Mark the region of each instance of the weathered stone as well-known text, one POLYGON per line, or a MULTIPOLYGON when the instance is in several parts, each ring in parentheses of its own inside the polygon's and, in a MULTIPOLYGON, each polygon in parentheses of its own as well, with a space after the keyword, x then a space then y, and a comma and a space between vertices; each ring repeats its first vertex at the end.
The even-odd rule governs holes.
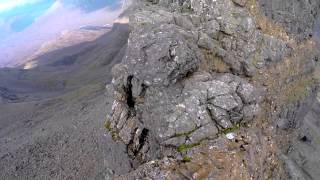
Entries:
POLYGON ((216 107, 212 105, 209 104, 208 107, 209 110, 213 120, 218 123, 218 125, 224 128, 231 128, 232 126, 232 124, 229 118, 230 118, 228 112, 225 110, 218 107, 216 107))
POLYGON ((194 29, 194 26, 191 20, 190 16, 177 14, 174 14, 174 18, 175 24, 181 27, 182 27, 187 30, 191 30, 194 29))
POLYGON ((250 62, 244 61, 243 64, 244 71, 245 75, 250 76, 248 77, 253 77, 256 73, 256 69, 252 62, 250 62))
POLYGON ((169 23, 173 23, 174 21, 174 19, 172 13, 159 9, 161 10, 156 11, 156 12, 151 10, 145 9, 145 10, 134 13, 130 18, 130 23, 134 26, 143 26, 147 24, 154 24, 169 23))
POLYGON ((237 90, 238 95, 242 98, 243 102, 247 104, 257 101, 259 97, 259 92, 253 87, 254 86, 248 83, 241 83, 237 90))
POLYGON ((218 22, 214 20, 213 20, 206 22, 204 26, 204 30, 203 30, 207 35, 208 33, 208 36, 214 39, 217 39, 220 31, 220 26, 218 22))
POLYGON ((186 116, 183 115, 177 119, 174 124, 174 127, 173 127, 175 130, 176 134, 182 134, 190 132, 196 128, 196 124, 190 119, 186 116))
POLYGON ((208 101, 215 106, 219 107, 228 111, 229 111, 239 106, 239 104, 232 95, 228 94, 229 95, 222 95, 217 97, 212 100, 208 101))
POLYGON ((250 105, 244 106, 242 114, 243 114, 243 122, 249 122, 255 118, 260 112, 260 108, 258 104, 254 104, 250 105))
POLYGON ((198 129, 191 134, 189 138, 190 139, 190 143, 197 143, 202 140, 207 139, 212 139, 216 137, 218 133, 218 129, 217 128, 213 123, 209 123, 209 124, 198 129))
POLYGON ((136 119, 132 118, 129 118, 126 123, 120 130, 119 134, 118 134, 121 139, 125 144, 129 144, 132 138, 132 130, 133 130, 137 127, 136 123, 136 119))
POLYGON ((182 135, 180 136, 174 137, 167 140, 162 143, 166 146, 178 146, 185 143, 186 141, 186 137, 182 135))
POLYGON ((192 14, 190 16, 192 23, 195 27, 199 27, 201 24, 201 16, 196 15, 192 14))
POLYGON ((112 108, 112 109, 110 117, 110 122, 113 127, 117 127, 122 128, 122 127, 125 123, 127 119, 128 111, 127 107, 123 102, 115 101, 114 102, 112 108))
POLYGON ((277 123, 276 121, 276 126, 281 129, 283 130, 287 130, 290 129, 291 124, 290 124, 289 120, 281 118, 282 119, 278 119, 277 123))
POLYGON ((178 26, 164 24, 157 27, 151 27, 138 29, 132 33, 131 37, 129 40, 128 49, 124 61, 128 67, 129 73, 134 75, 140 82, 149 82, 149 84, 162 85, 168 85, 174 83, 181 78, 197 69, 200 61, 198 49, 189 43, 175 30, 178 26))
POLYGON ((223 95, 231 93, 232 89, 230 86, 222 81, 210 81, 206 83, 205 83, 208 88, 207 93, 208 91, 208 99, 211 99, 217 96, 223 95))
POLYGON ((230 119, 230 121, 234 124, 241 122, 243 119, 244 114, 241 112, 236 111, 232 111, 229 113, 230 119))
POLYGON ((217 42, 209 37, 208 35, 202 32, 200 32, 200 34, 198 44, 199 47, 209 50, 211 50, 211 51, 215 49, 217 42))

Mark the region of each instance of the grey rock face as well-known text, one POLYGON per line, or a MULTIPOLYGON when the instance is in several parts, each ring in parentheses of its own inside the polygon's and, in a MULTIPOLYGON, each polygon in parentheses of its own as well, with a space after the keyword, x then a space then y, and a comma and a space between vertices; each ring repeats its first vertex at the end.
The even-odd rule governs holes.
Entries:
POLYGON ((259 90, 251 84, 247 83, 241 83, 237 89, 237 92, 243 101, 247 104, 249 104, 253 102, 260 102, 262 100, 263 94, 263 90, 261 89, 259 90))
POLYGON ((239 106, 240 105, 236 100, 234 96, 230 95, 221 95, 223 96, 219 96, 215 98, 214 98, 212 102, 209 103, 211 103, 215 106, 216 106, 225 110, 229 111, 239 106))
POLYGON ((232 124, 229 118, 229 116, 228 112, 224 109, 214 106, 209 104, 208 107, 209 110, 211 115, 215 120, 217 124, 223 128, 231 128, 232 126, 232 124))
POLYGON ((288 32, 299 40, 304 40, 307 36, 311 35, 316 21, 319 16, 320 1, 316 0, 305 1, 293 0, 267 0, 269 1, 263 0, 259 0, 260 6, 265 15, 277 23, 281 24, 286 30, 288 32))
MULTIPOLYGON (((227 74, 216 79, 210 74, 198 72, 186 79, 178 81, 174 84, 162 84, 152 83, 144 89, 142 93, 132 93, 135 85, 131 78, 131 85, 125 77, 121 86, 125 88, 120 92, 116 90, 116 94, 123 92, 122 97, 115 100, 112 113, 109 119, 112 129, 117 132, 120 139, 131 148, 135 151, 141 151, 143 147, 147 144, 146 151, 135 153, 147 155, 154 158, 154 154, 162 154, 156 150, 151 150, 151 145, 155 147, 163 146, 163 148, 175 146, 177 147, 186 143, 194 144, 206 139, 214 139, 222 129, 229 128, 244 120, 247 122, 253 119, 256 111, 259 107, 258 102, 259 97, 256 89, 243 79, 227 74), (140 141, 143 134, 135 132, 144 130, 148 132, 145 142, 140 141), (138 101, 138 99, 143 99, 143 102, 138 101), (251 88, 239 88, 242 86, 251 88), (242 94, 250 94, 250 96, 246 96, 242 94), (238 93, 237 89, 242 89, 238 93), (131 96, 135 94, 140 96, 131 96)), ((127 61, 123 61, 122 65, 126 66, 127 61)), ((141 82, 137 77, 132 78, 137 78, 137 82, 141 82)), ((119 85, 114 86, 119 88, 119 85)))
POLYGON ((182 77, 186 76, 187 74, 196 70, 200 61, 200 56, 195 47, 182 36, 180 30, 174 25, 164 24, 157 27, 153 27, 147 26, 132 32, 131 38, 129 40, 128 45, 129 47, 126 53, 125 59, 123 60, 128 70, 128 74, 132 75, 147 86, 153 85, 168 85, 174 83, 182 77))
POLYGON ((188 5, 192 11, 194 17, 199 17, 200 21, 193 21, 197 23, 192 24, 192 18, 181 18, 191 16, 189 15, 179 16, 175 22, 179 26, 199 34, 198 45, 201 48, 209 50, 218 56, 222 58, 225 63, 229 65, 235 74, 244 74, 248 76, 253 76, 256 72, 256 70, 267 66, 271 62, 275 62, 280 60, 286 55, 290 53, 290 49, 285 42, 261 33, 261 31, 257 29, 254 19, 244 7, 246 1, 237 0, 233 1, 229 0, 225 1, 224 0, 210 1, 203 0, 199 1, 183 1, 183 3, 188 5))
POLYGON ((166 156, 177 157, 179 147, 191 147, 207 140, 215 139, 225 132, 255 119, 261 112, 261 104, 265 97, 265 90, 248 81, 247 77, 255 76, 257 72, 267 69, 276 63, 280 63, 285 57, 291 54, 293 49, 289 46, 289 42, 264 33, 257 25, 253 16, 246 7, 247 0, 149 0, 147 4, 144 0, 130 20, 132 29, 125 55, 121 63, 113 68, 114 104, 108 123, 115 138, 127 145, 128 152, 136 165, 155 159, 160 159, 166 156), (206 61, 214 61, 219 58, 228 68, 227 73, 213 72, 206 70, 206 61))
POLYGON ((213 138, 217 137, 218 131, 217 127, 212 123, 209 124, 204 126, 198 129, 191 134, 189 138, 190 143, 197 143, 201 141, 201 140, 208 139, 215 139, 213 138))
MULTIPOLYGON (((218 75, 197 71, 204 58, 201 52, 201 47, 210 51, 219 51, 219 54, 224 54, 224 60, 239 73, 244 73, 243 65, 247 58, 256 51, 256 46, 259 42, 264 41, 264 36, 256 29, 253 21, 246 10, 230 1, 182 1, 171 3, 163 1, 151 1, 171 10, 167 11, 162 7, 150 5, 137 11, 132 17, 130 22, 133 29, 128 41, 128 46, 121 64, 113 67, 114 104, 108 122, 109 128, 116 138, 121 140, 128 146, 128 152, 141 163, 163 155, 162 150, 171 147, 177 147, 186 143, 197 143, 206 139, 214 139, 221 130, 232 127, 240 122, 249 122, 259 113, 259 104, 263 95, 259 90, 242 78, 230 74, 218 75), (194 12, 181 14, 184 7, 189 7, 194 12), (239 13, 241 16, 232 16, 231 13, 239 13)), ((274 46, 271 42, 266 51, 273 53, 274 46)))

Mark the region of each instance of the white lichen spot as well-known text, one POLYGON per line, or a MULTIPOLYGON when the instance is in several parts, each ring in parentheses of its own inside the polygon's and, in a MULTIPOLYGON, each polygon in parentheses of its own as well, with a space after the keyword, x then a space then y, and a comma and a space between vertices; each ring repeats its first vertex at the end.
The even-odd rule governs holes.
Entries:
POLYGON ((144 83, 146 86, 151 86, 153 84, 149 81, 145 80, 144 83))
POLYGON ((154 83, 158 83, 162 82, 162 79, 160 78, 154 78, 153 81, 154 83))
POLYGON ((157 162, 154 161, 150 161, 150 164, 155 164, 157 162))
POLYGON ((177 108, 180 108, 185 109, 186 108, 185 104, 179 104, 178 103, 177 108))
POLYGON ((232 140, 235 138, 235 133, 231 132, 232 133, 227 133, 226 136, 227 139, 232 140))

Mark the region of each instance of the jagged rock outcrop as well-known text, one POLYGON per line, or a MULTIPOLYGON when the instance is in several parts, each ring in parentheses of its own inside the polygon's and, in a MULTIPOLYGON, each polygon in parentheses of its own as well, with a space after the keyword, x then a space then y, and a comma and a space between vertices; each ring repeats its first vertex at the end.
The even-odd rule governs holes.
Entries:
MULTIPOLYGON (((173 0, 142 0, 134 3, 130 15, 130 24, 132 29, 125 54, 121 64, 116 65, 113 69, 113 107, 105 125, 115 139, 127 145, 128 153, 133 161, 133 167, 138 169, 127 175, 118 177, 124 179, 136 179, 148 177, 152 179, 217 178, 229 173, 227 166, 242 170, 241 179, 279 179, 287 176, 283 168, 281 159, 278 155, 289 145, 289 138, 277 139, 284 133, 290 134, 287 130, 298 126, 290 126, 289 120, 299 125, 300 104, 310 104, 304 99, 315 92, 317 79, 313 77, 315 60, 318 55, 314 41, 309 36, 297 34, 299 23, 283 23, 278 17, 274 23, 262 14, 267 12, 276 13, 264 1, 234 0, 173 0), (230 163, 223 164, 221 169, 214 164, 219 159, 230 163), (195 166, 201 166, 195 171, 195 166), (282 145, 277 145, 285 141, 282 145)), ((317 8, 308 7, 305 11, 312 11, 311 21, 304 33, 309 33, 315 22, 317 8)), ((240 172, 232 171, 231 179, 238 176, 240 172)), ((280 15, 283 19, 297 21, 301 20, 287 18, 280 15)))

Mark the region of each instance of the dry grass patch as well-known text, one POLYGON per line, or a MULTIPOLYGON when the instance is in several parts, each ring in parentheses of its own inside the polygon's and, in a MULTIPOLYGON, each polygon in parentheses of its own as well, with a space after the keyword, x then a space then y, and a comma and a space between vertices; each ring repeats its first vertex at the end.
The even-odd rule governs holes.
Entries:
POLYGON ((204 60, 200 65, 200 69, 205 71, 208 72, 212 72, 225 73, 230 72, 230 67, 221 59, 223 58, 218 57, 212 52, 208 50, 202 50, 202 52, 204 56, 204 60))

